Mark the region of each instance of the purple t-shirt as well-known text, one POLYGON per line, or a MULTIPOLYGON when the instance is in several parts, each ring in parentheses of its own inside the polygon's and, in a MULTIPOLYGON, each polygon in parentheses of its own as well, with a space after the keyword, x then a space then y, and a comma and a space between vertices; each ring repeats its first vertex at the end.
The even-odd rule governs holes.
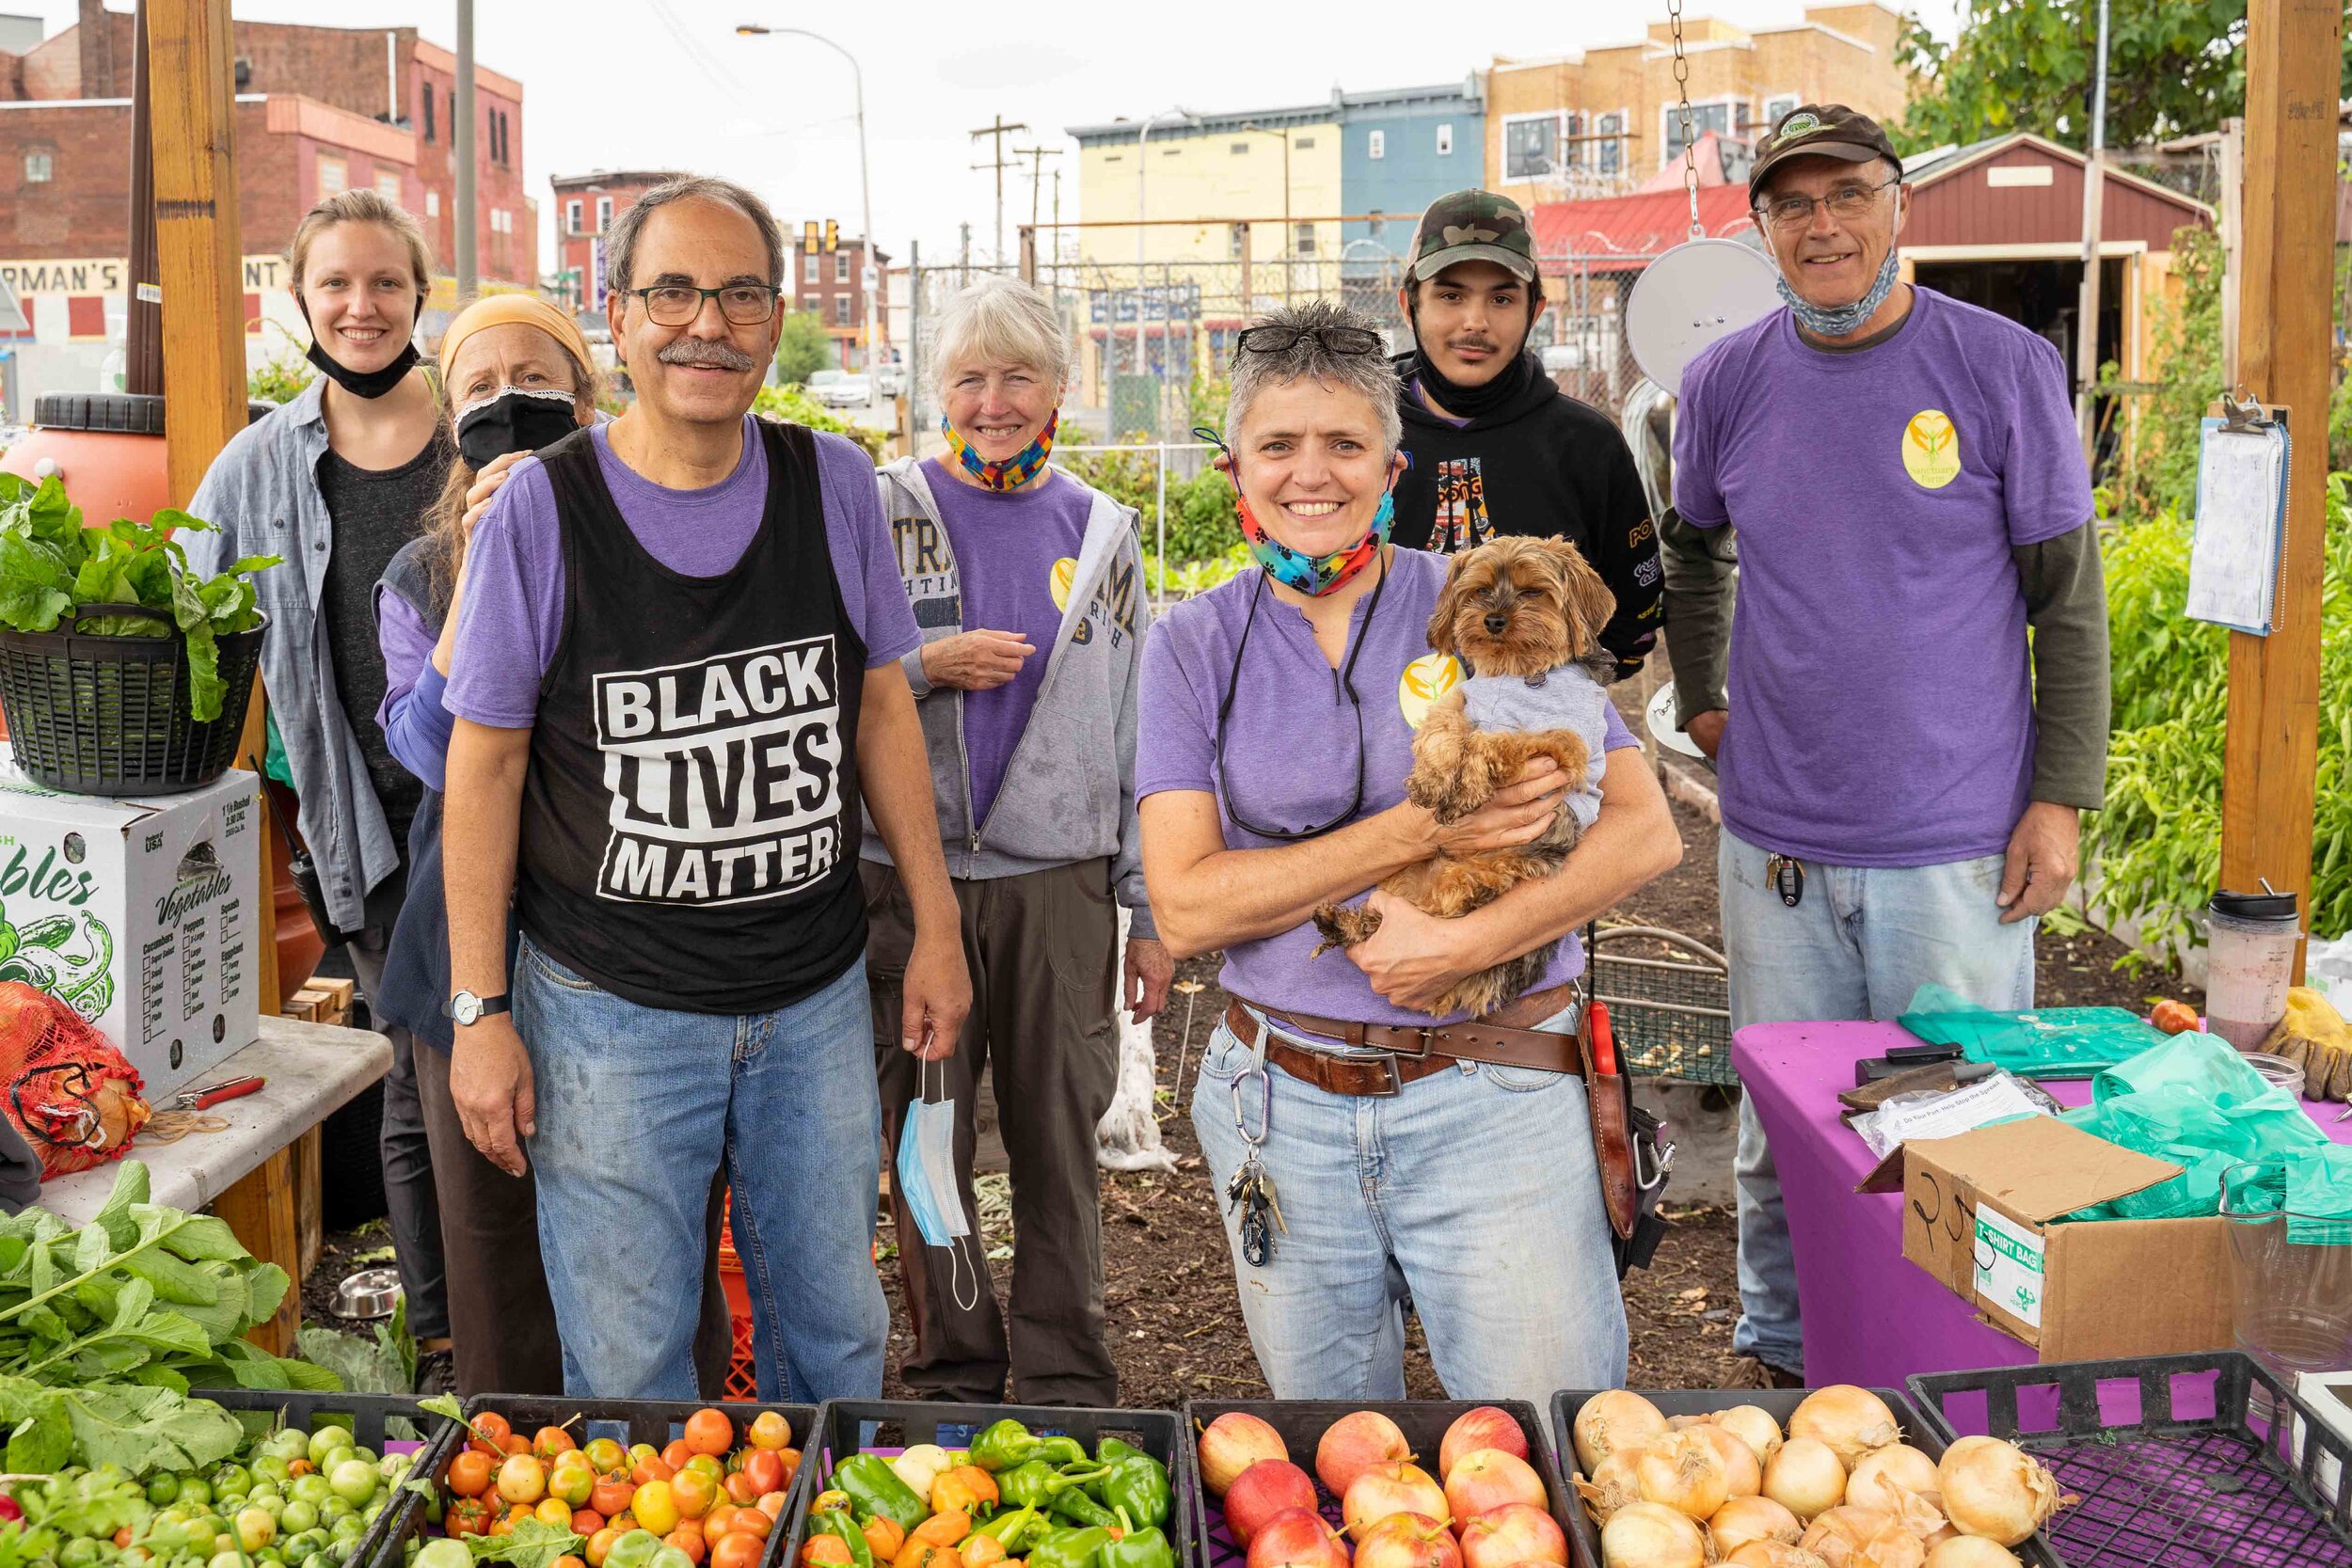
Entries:
POLYGON ((1025 633, 1034 650, 1012 680, 993 689, 963 692, 962 714, 973 822, 984 824, 1043 681, 1090 514, 1092 496, 1089 488, 1049 469, 1037 482, 1016 492, 1001 493, 963 483, 935 458, 922 466, 958 567, 963 628, 1025 633))
POLYGON ((392 755, 432 790, 445 789, 446 758, 453 720, 444 702, 447 682, 430 661, 439 635, 406 599, 379 582, 374 594, 379 647, 385 663, 386 693, 375 717, 392 755))
MULTIPOLYGON (((1279 844, 1236 825, 1228 801, 1258 825, 1294 831, 1325 822, 1345 809, 1356 788, 1359 719, 1302 611, 1279 599, 1254 571, 1174 607, 1155 625, 1145 643, 1138 725, 1136 798, 1178 790, 1216 793, 1227 848, 1263 848, 1279 844), (1218 791, 1217 710, 1229 689, 1236 692, 1225 729, 1223 793, 1218 791), (1236 689, 1234 661, 1254 594, 1259 595, 1236 689)), ((1415 730, 1431 699, 1453 688, 1463 673, 1454 658, 1431 652, 1425 635, 1448 566, 1443 557, 1398 547, 1375 611, 1371 592, 1357 600, 1352 616, 1353 688, 1359 700, 1363 757, 1361 805, 1350 821, 1386 810, 1403 800, 1415 730)), ((1220 982, 1229 992, 1275 1009, 1365 1022, 1426 1024, 1428 1016, 1394 1006, 1374 991, 1366 975, 1342 953, 1308 958, 1320 939, 1311 921, 1274 937, 1229 945, 1220 982)), ((1584 967, 1580 942, 1565 938, 1537 990, 1573 978, 1584 967)), ((1637 745, 1611 704, 1605 720, 1609 750, 1637 745)))
POLYGON ((2072 531, 2093 514, 2064 370, 2052 344, 2006 319, 1921 287, 1899 332, 1868 348, 1840 355, 1804 343, 1785 309, 1708 348, 1685 370, 1674 446, 1674 496, 1683 519, 1700 528, 1738 527, 1740 578, 1729 659, 1729 710, 1719 759, 1723 822, 1740 837, 1773 851, 1835 864, 1919 867, 2002 853, 2026 802, 2035 749, 2026 607, 2011 549, 2072 531))
MULTIPOLYGON (((477 525, 468 553, 467 584, 444 700, 456 716, 492 727, 521 728, 534 722, 542 677, 550 667, 562 634, 566 598, 560 532, 551 482, 536 457, 517 463, 477 525)), ((734 472, 715 485, 691 492, 664 488, 640 476, 612 452, 606 424, 590 432, 604 480, 637 541, 662 564, 685 576, 714 577, 731 570, 755 535, 766 502, 768 480, 764 446, 751 416, 745 416, 741 459, 734 472)), ((851 625, 866 646, 867 668, 893 662, 919 644, 920 637, 900 582, 869 459, 856 445, 836 435, 818 434, 819 486, 834 576, 851 625)))

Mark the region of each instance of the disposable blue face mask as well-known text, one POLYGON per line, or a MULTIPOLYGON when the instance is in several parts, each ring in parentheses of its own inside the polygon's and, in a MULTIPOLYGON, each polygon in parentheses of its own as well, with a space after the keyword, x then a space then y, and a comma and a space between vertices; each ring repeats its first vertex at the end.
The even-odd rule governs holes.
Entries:
MULTIPOLYGON (((964 1270, 963 1250, 971 1234, 960 1193, 954 1156, 955 1103, 951 1099, 927 1099, 919 1088, 917 1100, 908 1105, 897 1157, 897 1176, 901 1195, 926 1245, 951 1250, 950 1288, 959 1307, 968 1311, 977 1302, 977 1269, 975 1263, 972 1300, 966 1301, 959 1282, 964 1270)), ((922 1076, 937 1064, 926 1063, 918 1069, 918 1085, 922 1076)), ((943 1093, 945 1067, 938 1067, 943 1093)))

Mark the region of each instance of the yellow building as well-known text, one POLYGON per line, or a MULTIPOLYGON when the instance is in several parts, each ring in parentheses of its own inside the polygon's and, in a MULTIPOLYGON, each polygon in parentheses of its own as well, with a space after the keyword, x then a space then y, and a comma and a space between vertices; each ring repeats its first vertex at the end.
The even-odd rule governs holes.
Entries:
MULTIPOLYGON (((1495 59, 1487 78, 1486 184, 1526 204, 1624 194, 1682 156, 1683 144, 1669 23, 1650 22, 1644 39, 1549 59, 1495 59)), ((1897 58, 1902 15, 1885 0, 1829 0, 1805 6, 1800 23, 1751 29, 1710 18, 1685 16, 1683 33, 1693 133, 1715 132, 1734 143, 1749 143, 1782 114, 1805 102, 1841 102, 1885 122, 1899 118, 1909 99, 1909 82, 1897 58)))

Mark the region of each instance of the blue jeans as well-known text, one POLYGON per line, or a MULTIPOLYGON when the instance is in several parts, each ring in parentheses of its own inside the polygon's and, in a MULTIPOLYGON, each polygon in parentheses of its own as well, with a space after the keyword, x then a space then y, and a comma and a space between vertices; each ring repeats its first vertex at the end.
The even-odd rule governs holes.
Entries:
POLYGON ((712 1015, 645 1007, 606 992, 552 958, 524 936, 515 963, 515 1020, 533 1066, 537 1130, 526 1147, 536 1175, 541 1248, 563 1345, 565 1393, 576 1397, 698 1399, 692 1347, 705 1252, 706 1200, 723 1157, 733 1191, 732 1228, 754 1306, 756 1377, 762 1401, 880 1396, 889 1314, 871 1255, 880 1169, 880 1107, 873 1070, 866 980, 862 958, 824 989, 782 1009, 757 1015, 712 1015))
MULTIPOLYGON (((2001 925, 1995 902, 2004 864, 2000 855, 1916 868, 1846 867, 1807 862, 1801 903, 1791 910, 1767 882, 1767 852, 1725 830, 1720 833, 1718 872, 1733 1028, 1766 1022, 1896 1018, 1920 985, 1935 981, 1989 1008, 2022 1009, 2033 1006, 2035 920, 2001 925)), ((1797 1373, 1804 1369, 1797 1275, 1776 1170, 1751 1100, 1742 1097, 1735 1170, 1738 1192, 1738 1278, 1744 1313, 1734 1334, 1734 1351, 1797 1373)))
POLYGON ((1403 1399, 1404 1304, 1409 1299, 1422 1321, 1437 1372, 1452 1399, 1524 1399, 1543 1407, 1556 1389, 1621 1386, 1628 1368, 1628 1332, 1600 1194, 1582 1082, 1578 1076, 1485 1064, 1436 1071, 1388 1098, 1332 1095, 1259 1063, 1253 1051, 1220 1022, 1207 1048, 1192 1104, 1193 1123, 1226 1220, 1241 1304, 1256 1356, 1277 1399, 1403 1399), (1254 1268, 1241 1257, 1237 1214, 1222 1191, 1246 1156, 1235 1111, 1236 1086, 1253 1135, 1271 1089, 1262 1157, 1287 1228, 1274 1233, 1268 1264, 1254 1268))

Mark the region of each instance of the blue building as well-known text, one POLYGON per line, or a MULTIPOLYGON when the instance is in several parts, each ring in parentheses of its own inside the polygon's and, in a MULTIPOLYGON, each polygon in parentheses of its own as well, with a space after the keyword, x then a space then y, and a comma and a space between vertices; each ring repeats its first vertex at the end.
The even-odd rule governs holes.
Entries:
POLYGON ((1483 79, 1475 72, 1455 83, 1339 94, 1343 137, 1342 184, 1343 211, 1353 218, 1343 230, 1343 274, 1388 270, 1387 258, 1405 256, 1421 213, 1435 198, 1452 191, 1481 184, 1484 176, 1486 103, 1483 79))

